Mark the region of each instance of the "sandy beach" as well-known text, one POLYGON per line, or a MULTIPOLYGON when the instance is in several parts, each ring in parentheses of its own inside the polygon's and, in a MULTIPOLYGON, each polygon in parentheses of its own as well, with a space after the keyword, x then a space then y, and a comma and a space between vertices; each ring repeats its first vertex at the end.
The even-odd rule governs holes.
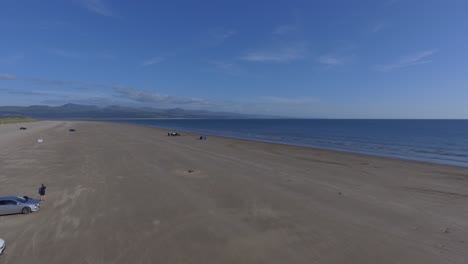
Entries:
POLYGON ((40 211, 26 215, 0 216, 0 235, 7 243, 6 253, 0 257, 0 263, 214 263, 346 263, 369 264, 384 263, 433 264, 468 263, 468 168, 463 168, 274 144, 237 140, 211 136, 205 141, 197 140, 198 136, 184 133, 181 137, 168 137, 166 130, 121 124, 94 122, 43 121, 25 124, 27 130, 19 131, 16 124, 0 125, 0 195, 25 195, 37 197, 37 190, 42 182, 47 186, 47 195, 40 211), (68 128, 75 128, 77 132, 69 132, 68 128), (36 142, 41 137, 44 143, 36 142))

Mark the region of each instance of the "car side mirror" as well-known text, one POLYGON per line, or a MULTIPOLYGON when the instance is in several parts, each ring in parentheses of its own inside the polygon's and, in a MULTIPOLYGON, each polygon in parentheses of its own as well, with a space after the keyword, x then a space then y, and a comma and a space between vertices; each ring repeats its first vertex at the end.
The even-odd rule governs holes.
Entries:
POLYGON ((17 201, 16 205, 20 205, 22 203, 18 202, 17 201))

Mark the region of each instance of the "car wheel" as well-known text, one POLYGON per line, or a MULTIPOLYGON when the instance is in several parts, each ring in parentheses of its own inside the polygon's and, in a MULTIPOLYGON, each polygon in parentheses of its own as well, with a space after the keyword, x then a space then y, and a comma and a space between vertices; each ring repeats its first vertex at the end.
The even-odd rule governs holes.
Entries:
POLYGON ((29 214, 31 211, 32 210, 28 207, 24 207, 22 210, 22 213, 25 214, 29 214))

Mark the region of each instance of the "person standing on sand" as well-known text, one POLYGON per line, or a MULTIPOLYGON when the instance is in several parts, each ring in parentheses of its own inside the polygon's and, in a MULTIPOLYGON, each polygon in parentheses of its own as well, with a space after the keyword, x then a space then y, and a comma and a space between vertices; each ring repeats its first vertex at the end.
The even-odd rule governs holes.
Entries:
POLYGON ((40 200, 41 201, 45 201, 46 187, 44 184, 41 184, 41 187, 39 188, 40 200))

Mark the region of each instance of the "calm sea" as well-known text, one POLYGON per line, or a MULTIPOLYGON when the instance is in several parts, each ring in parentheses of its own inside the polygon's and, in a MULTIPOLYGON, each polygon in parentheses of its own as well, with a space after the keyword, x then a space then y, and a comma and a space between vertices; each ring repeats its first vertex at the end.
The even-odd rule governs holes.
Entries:
POLYGON ((398 158, 416 160, 468 167, 468 120, 339 120, 265 119, 220 120, 206 119, 182 119, 180 120, 122 120, 122 122, 154 127, 167 128, 173 130, 194 132, 209 135, 216 135, 228 137, 311 147, 398 158))

